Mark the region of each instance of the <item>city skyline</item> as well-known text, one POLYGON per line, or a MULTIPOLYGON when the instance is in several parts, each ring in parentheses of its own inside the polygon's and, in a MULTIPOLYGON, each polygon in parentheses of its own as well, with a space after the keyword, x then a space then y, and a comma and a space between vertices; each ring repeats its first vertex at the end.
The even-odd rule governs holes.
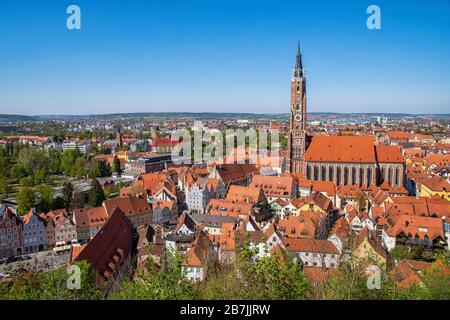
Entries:
POLYGON ((81 9, 82 29, 69 31, 66 27, 66 9, 71 3, 64 1, 57 4, 50 2, 3 1, 0 5, 0 70, 0 113, 31 115, 76 115, 153 112, 231 112, 265 114, 283 114, 289 111, 289 83, 298 40, 301 44, 308 85, 308 112, 443 114, 448 113, 450 102, 450 71, 448 34, 450 30, 448 15, 449 2, 439 1, 431 8, 423 8, 419 2, 401 1, 394 3, 379 1, 382 20, 381 30, 368 30, 366 24, 368 3, 355 1, 340 5, 325 1, 315 5, 304 2, 286 2, 281 5, 270 2, 212 3, 197 1, 187 4, 176 2, 170 6, 159 3, 134 1, 130 3, 76 1, 81 9))

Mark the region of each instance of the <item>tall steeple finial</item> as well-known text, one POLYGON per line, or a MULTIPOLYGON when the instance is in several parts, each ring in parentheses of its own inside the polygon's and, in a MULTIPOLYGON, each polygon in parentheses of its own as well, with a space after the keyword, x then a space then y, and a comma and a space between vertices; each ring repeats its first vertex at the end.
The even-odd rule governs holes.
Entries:
POLYGON ((300 41, 298 41, 298 49, 296 59, 296 63, 294 71, 294 77, 302 77, 303 75, 302 57, 301 52, 300 45, 300 41))
POLYGON ((296 68, 298 68, 302 69, 302 61, 301 56, 300 41, 298 41, 298 47, 296 63, 296 68))

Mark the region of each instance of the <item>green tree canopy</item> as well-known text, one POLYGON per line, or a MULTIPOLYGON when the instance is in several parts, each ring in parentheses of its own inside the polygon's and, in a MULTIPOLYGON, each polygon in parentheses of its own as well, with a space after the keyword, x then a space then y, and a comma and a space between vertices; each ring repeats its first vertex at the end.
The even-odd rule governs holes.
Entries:
POLYGON ((17 211, 19 215, 23 215, 27 213, 32 208, 36 206, 36 202, 35 191, 30 187, 22 187, 16 197, 18 207, 17 211))
POLYGON ((94 178, 91 183, 91 189, 89 190, 88 203, 90 207, 96 207, 101 206, 102 203, 105 199, 104 193, 102 188, 98 180, 94 178))

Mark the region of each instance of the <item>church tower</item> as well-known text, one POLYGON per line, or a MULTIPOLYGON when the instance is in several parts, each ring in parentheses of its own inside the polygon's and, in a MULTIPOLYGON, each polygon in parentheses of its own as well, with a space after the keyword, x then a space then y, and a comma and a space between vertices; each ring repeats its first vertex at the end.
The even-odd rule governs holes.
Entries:
POLYGON ((288 146, 288 153, 287 166, 288 172, 295 173, 304 173, 304 157, 306 146, 306 79, 303 68, 302 61, 302 57, 300 48, 300 44, 298 44, 298 50, 296 58, 296 62, 291 79, 291 103, 289 131, 288 146))

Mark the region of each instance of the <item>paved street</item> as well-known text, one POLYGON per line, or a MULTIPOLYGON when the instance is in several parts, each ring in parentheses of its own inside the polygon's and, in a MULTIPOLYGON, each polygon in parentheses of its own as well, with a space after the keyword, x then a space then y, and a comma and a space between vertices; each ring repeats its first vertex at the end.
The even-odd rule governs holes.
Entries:
POLYGON ((16 270, 24 269, 28 270, 33 269, 44 270, 49 270, 58 268, 68 264, 70 260, 70 253, 60 254, 62 255, 57 255, 52 251, 45 251, 41 252, 35 253, 29 255, 32 259, 28 260, 20 261, 13 262, 8 264, 0 264, 0 273, 4 273, 8 274, 12 273, 16 270))

